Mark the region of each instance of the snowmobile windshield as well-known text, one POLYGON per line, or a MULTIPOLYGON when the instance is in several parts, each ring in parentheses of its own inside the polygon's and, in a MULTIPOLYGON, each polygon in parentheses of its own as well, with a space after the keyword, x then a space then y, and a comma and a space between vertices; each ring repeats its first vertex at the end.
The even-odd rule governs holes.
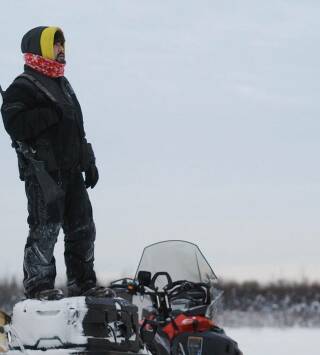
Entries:
MULTIPOLYGON (((153 275, 158 272, 167 272, 173 281, 185 280, 195 282, 211 283, 217 279, 217 278, 211 267, 200 250, 197 245, 186 241, 176 240, 171 240, 153 244, 149 246, 145 247, 135 276, 137 278, 139 271, 149 271, 153 275)), ((163 280, 161 287, 165 286, 165 280, 163 280)))

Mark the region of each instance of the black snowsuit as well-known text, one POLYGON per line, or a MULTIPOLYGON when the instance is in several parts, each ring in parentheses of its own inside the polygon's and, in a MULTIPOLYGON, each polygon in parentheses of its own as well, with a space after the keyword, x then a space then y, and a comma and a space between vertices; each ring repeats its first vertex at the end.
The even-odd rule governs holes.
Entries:
MULTIPOLYGON (((28 201, 28 215, 29 233, 25 247, 24 262, 24 286, 27 297, 32 297, 41 290, 53 288, 56 274, 55 261, 53 254, 55 244, 61 227, 65 235, 65 259, 68 283, 68 287, 72 295, 76 295, 96 285, 96 278, 93 266, 94 262, 94 252, 95 226, 92 215, 92 208, 82 174, 88 168, 96 163, 93 153, 88 156, 88 143, 86 142, 81 109, 77 99, 70 85, 65 77, 51 78, 25 66, 25 73, 30 75, 43 85, 55 99, 55 103, 33 82, 23 77, 19 77, 9 86, 3 97, 3 104, 1 110, 5 127, 13 142, 22 140, 35 149, 38 159, 46 162, 47 170, 53 178, 65 193, 64 197, 50 204, 45 203, 40 186, 28 163, 19 176, 25 181, 25 188, 28 201)), ((27 43, 23 40, 22 47, 31 52, 39 45, 39 28, 29 34, 27 43)))

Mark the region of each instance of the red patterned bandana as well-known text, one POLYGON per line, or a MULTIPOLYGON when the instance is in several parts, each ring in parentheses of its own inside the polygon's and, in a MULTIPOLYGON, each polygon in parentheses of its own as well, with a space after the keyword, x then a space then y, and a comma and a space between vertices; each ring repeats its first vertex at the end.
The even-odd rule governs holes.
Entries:
POLYGON ((64 72, 65 64, 60 63, 56 61, 51 60, 35 54, 29 53, 25 53, 24 56, 25 61, 26 65, 39 72, 47 76, 54 78, 60 77, 64 76, 64 72))

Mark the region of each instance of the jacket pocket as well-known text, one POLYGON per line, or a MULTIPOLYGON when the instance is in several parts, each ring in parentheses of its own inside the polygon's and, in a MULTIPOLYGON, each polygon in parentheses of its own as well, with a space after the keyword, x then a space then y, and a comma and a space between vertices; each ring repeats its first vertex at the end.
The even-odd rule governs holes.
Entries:
POLYGON ((47 171, 51 171, 58 170, 58 167, 54 152, 50 141, 46 139, 38 139, 35 143, 34 147, 36 151, 36 158, 41 161, 44 161, 46 166, 47 171))

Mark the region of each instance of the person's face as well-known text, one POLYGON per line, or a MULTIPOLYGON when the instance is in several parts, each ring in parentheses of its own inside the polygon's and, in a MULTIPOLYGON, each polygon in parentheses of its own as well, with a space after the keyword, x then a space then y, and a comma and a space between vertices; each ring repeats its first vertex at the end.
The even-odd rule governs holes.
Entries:
POLYGON ((65 62, 65 58, 64 47, 62 43, 58 41, 54 45, 54 52, 55 60, 59 62, 60 63, 64 64, 65 62))

